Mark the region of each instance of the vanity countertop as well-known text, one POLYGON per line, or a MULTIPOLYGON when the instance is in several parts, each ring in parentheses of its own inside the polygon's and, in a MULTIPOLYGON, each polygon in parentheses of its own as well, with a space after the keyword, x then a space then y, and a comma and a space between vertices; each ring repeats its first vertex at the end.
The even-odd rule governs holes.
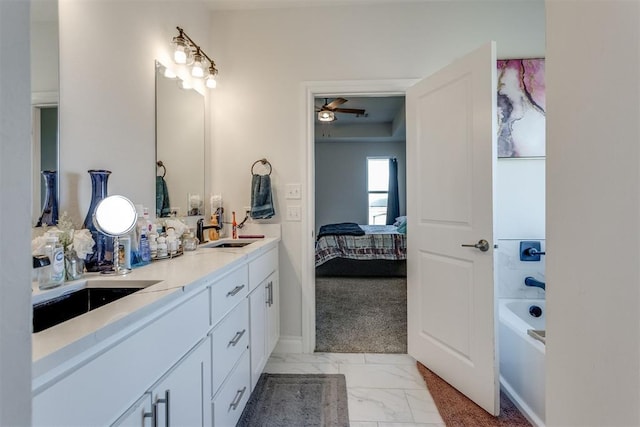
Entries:
POLYGON ((34 302, 51 298, 82 287, 87 280, 113 281, 152 280, 158 282, 131 295, 32 335, 32 352, 34 388, 45 382, 54 370, 69 368, 87 358, 87 352, 95 351, 97 354, 131 334, 139 327, 138 323, 153 313, 160 313, 182 300, 181 296, 200 290, 207 284, 247 261, 262 254, 278 244, 279 238, 267 237, 244 247, 236 248, 213 248, 200 247, 196 250, 169 260, 155 261, 146 266, 134 269, 131 273, 125 276, 113 276, 88 273, 80 281, 67 283, 60 287, 45 291, 34 288, 32 298, 34 302))

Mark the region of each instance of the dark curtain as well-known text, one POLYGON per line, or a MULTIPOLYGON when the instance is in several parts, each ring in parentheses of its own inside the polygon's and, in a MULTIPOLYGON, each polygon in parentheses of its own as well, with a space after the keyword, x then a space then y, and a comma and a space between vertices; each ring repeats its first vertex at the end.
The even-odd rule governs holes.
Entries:
POLYGON ((392 225, 397 217, 400 216, 399 209, 398 175, 398 167, 396 158, 389 159, 389 177, 388 196, 386 220, 386 225, 392 225))

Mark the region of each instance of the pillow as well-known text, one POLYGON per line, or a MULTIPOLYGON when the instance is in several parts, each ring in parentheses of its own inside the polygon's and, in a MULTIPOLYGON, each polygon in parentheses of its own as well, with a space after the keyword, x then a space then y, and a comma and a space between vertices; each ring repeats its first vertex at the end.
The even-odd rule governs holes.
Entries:
POLYGON ((402 224, 397 227, 397 231, 402 234, 406 234, 407 232, 407 226, 406 219, 402 224))
POLYGON ((396 218, 395 219, 394 226, 398 227, 403 224, 406 224, 407 217, 405 216, 400 216, 396 218))

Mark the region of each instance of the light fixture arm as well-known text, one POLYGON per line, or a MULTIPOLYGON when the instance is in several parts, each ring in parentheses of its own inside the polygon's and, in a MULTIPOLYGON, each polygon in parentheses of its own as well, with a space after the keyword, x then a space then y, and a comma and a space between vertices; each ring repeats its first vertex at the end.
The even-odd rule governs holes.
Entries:
POLYGON ((200 54, 210 62, 210 68, 214 69, 217 75, 216 63, 204 52, 200 46, 196 44, 193 40, 181 27, 178 26, 176 27, 179 32, 179 37, 184 37, 189 42, 191 49, 200 54))

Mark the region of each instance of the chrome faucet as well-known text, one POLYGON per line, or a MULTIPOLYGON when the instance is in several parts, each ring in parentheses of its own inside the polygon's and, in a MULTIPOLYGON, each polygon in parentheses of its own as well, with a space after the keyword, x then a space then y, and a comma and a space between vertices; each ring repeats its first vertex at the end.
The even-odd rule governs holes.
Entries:
POLYGON ((544 290, 546 290, 546 283, 537 280, 533 277, 529 276, 525 278, 524 282, 526 286, 533 287, 538 287, 544 290))

